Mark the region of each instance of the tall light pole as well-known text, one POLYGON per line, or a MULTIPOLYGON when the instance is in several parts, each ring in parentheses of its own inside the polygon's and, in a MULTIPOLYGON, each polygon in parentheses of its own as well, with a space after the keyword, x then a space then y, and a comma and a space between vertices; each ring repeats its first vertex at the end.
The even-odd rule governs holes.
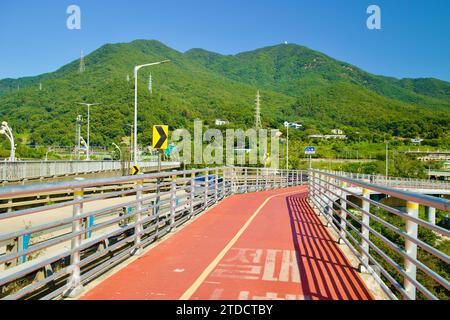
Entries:
POLYGON ((284 125, 286 128, 287 132, 286 149, 286 170, 290 169, 289 168, 289 128, 291 125, 296 126, 296 128, 302 127, 303 126, 297 123, 298 122, 290 123, 287 120, 286 122, 285 120, 284 125))
POLYGON ((140 65, 138 65, 134 67, 135 89, 135 100, 134 121, 134 156, 133 160, 134 164, 137 164, 137 126, 138 94, 138 71, 142 68, 144 67, 157 65, 170 62, 170 60, 166 60, 158 62, 157 62, 140 65))
POLYGON ((86 149, 87 155, 86 160, 89 161, 90 159, 90 107, 95 105, 99 105, 99 103, 78 103, 76 104, 88 106, 86 107, 88 108, 87 127, 87 142, 86 149))
POLYGON ((13 162, 14 160, 15 162, 15 144, 13 135, 11 127, 9 127, 8 123, 5 121, 3 121, 0 128, 0 134, 4 134, 8 139, 10 143, 11 148, 9 161, 13 162))

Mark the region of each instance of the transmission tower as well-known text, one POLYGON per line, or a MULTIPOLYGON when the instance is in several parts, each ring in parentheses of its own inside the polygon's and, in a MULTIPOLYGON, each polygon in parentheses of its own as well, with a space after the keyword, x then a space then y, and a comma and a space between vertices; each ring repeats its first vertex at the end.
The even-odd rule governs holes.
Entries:
POLYGON ((262 125, 261 122, 261 118, 260 111, 261 113, 260 104, 260 94, 259 90, 257 91, 256 102, 255 127, 256 130, 261 129, 262 125))
POLYGON ((85 70, 85 65, 83 51, 81 51, 80 57, 79 72, 79 73, 83 73, 85 70))

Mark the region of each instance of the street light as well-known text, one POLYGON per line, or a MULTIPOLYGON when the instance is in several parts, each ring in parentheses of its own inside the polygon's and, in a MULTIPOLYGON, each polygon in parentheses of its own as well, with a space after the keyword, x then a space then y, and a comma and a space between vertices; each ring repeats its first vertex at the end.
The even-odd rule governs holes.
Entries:
POLYGON ((289 168, 289 128, 291 125, 295 125, 297 128, 302 127, 302 125, 295 123, 290 123, 287 121, 285 121, 284 124, 285 128, 286 126, 287 133, 286 150, 286 170, 290 169, 289 168))
POLYGON ((9 161, 13 162, 14 160, 15 162, 15 146, 13 134, 11 129, 6 121, 3 121, 0 128, 0 134, 4 134, 8 139, 10 143, 11 148, 9 161))
POLYGON ((118 148, 120 160, 122 160, 122 152, 120 148, 117 144, 113 142, 112 144, 117 150, 118 148))
POLYGON ((87 144, 83 137, 80 136, 80 141, 82 146, 83 145, 85 148, 86 151, 88 149, 87 144))
POLYGON ((137 126, 138 94, 138 72, 141 68, 149 66, 157 65, 170 62, 170 60, 166 60, 158 62, 157 62, 140 65, 135 66, 134 68, 135 88, 135 100, 134 121, 134 158, 133 160, 134 164, 137 164, 137 126))
POLYGON ((87 126, 87 143, 86 148, 87 156, 86 161, 90 160, 90 107, 95 105, 99 105, 99 103, 78 103, 76 104, 83 105, 84 105, 88 107, 88 111, 87 126))

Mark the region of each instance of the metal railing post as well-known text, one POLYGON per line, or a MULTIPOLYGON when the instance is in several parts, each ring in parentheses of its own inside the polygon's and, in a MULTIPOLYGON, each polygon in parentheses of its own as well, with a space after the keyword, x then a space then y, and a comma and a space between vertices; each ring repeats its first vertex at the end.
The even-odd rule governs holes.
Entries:
POLYGON ((205 211, 208 205, 208 200, 209 182, 209 172, 207 169, 205 172, 204 195, 204 207, 205 211))
MULTIPOLYGON (((344 243, 344 239, 346 239, 346 228, 347 220, 346 222, 347 216, 347 212, 345 211, 347 208, 347 204, 345 200, 347 199, 347 195, 345 191, 341 189, 341 202, 340 200, 341 209, 340 234, 339 243, 343 244, 344 243)), ((346 182, 342 182, 341 186, 342 188, 346 188, 347 187, 347 183, 346 182)))
POLYGON ((245 176, 244 180, 245 188, 244 186, 245 193, 248 193, 248 171, 246 167, 244 170, 244 174, 245 176))
POLYGON ((175 216, 177 204, 176 197, 177 197, 176 192, 177 192, 176 183, 177 176, 175 175, 172 176, 171 187, 171 196, 170 201, 171 205, 170 216, 170 231, 173 232, 175 231, 175 216))
MULTIPOLYGON (((405 239, 405 251, 409 258, 413 259, 417 259, 417 244, 411 241, 412 240, 405 239)), ((409 299, 414 300, 416 299, 416 288, 414 284, 405 277, 404 280, 404 287, 406 292, 409 299)), ((418 233, 418 224, 408 219, 406 222, 406 232, 411 238, 417 239, 418 233)), ((408 276, 415 280, 416 278, 417 268, 415 264, 408 259, 405 259, 404 265, 406 273, 408 274, 408 276)), ((414 218, 418 218, 419 204, 415 202, 407 201, 406 206, 408 215, 414 218)))
POLYGON ((265 186, 264 190, 267 190, 268 188, 269 171, 269 170, 270 169, 265 168, 265 186))
MULTIPOLYGON (((67 289, 63 292, 63 296, 72 298, 78 296, 83 291, 83 287, 81 284, 81 273, 80 269, 81 253, 79 249, 82 241, 82 234, 80 233, 82 230, 82 223, 81 219, 77 219, 72 222, 72 234, 79 233, 71 239, 71 248, 73 252, 70 259, 70 267, 69 265, 70 275, 67 284, 67 289)), ((73 205, 73 217, 76 218, 83 214, 83 203, 77 203, 73 205)), ((74 189, 74 200, 79 201, 83 199, 84 194, 83 189, 74 189)), ((81 178, 80 180, 85 180, 81 178)))
POLYGON ((218 201, 218 184, 219 174, 219 170, 217 167, 215 170, 215 193, 214 198, 216 204, 218 201))
POLYGON ((331 191, 332 187, 331 184, 333 179, 332 178, 332 177, 327 176, 325 180, 326 180, 325 184, 325 192, 329 191, 329 198, 331 198, 326 201, 328 204, 328 209, 326 213, 327 217, 327 222, 326 227, 330 227, 332 222, 333 213, 332 208, 333 210, 333 203, 334 203, 332 199, 333 195, 331 194, 332 190, 331 191))
POLYGON ((194 212, 195 189, 195 174, 193 171, 191 174, 191 182, 190 199, 190 214, 189 218, 190 220, 193 216, 194 212))
MULTIPOLYGON (((368 271, 364 265, 368 265, 369 261, 369 257, 364 253, 362 253, 361 258, 364 263, 365 264, 360 264, 360 272, 368 272, 368 271)), ((362 223, 368 226, 370 225, 370 216, 364 212, 362 212, 362 223)), ((369 239, 370 233, 368 228, 363 225, 362 224, 362 229, 361 233, 363 237, 369 239)), ((366 200, 363 200, 362 203, 362 209, 367 212, 370 212, 370 202, 366 200)), ((366 240, 362 239, 361 248, 367 252, 369 252, 369 244, 366 240)), ((369 199, 370 197, 370 190, 366 189, 363 189, 363 196, 365 199, 369 199)))
POLYGON ((260 191, 259 190, 259 168, 256 168, 256 192, 260 191))
POLYGON ((136 190, 136 201, 135 219, 136 223, 135 228, 135 246, 134 250, 132 254, 135 255, 139 255, 142 253, 141 242, 141 233, 143 229, 142 222, 142 212, 141 214, 142 206, 142 196, 143 180, 138 180, 140 181, 137 181, 135 186, 136 190))
POLYGON ((313 208, 314 208, 313 199, 313 195, 314 189, 313 191, 314 183, 314 174, 310 169, 308 172, 309 177, 308 182, 308 191, 309 201, 313 208))

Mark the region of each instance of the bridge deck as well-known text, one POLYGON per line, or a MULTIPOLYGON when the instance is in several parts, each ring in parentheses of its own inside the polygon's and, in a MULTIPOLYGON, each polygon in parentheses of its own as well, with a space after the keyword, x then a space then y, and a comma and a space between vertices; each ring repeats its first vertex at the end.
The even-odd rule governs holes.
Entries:
POLYGON ((373 298, 361 279, 310 207, 306 200, 307 195, 305 186, 287 189, 270 191, 253 194, 235 195, 225 200, 123 268, 114 273, 85 293, 82 299, 181 299, 247 300, 258 299, 369 299, 373 298))

